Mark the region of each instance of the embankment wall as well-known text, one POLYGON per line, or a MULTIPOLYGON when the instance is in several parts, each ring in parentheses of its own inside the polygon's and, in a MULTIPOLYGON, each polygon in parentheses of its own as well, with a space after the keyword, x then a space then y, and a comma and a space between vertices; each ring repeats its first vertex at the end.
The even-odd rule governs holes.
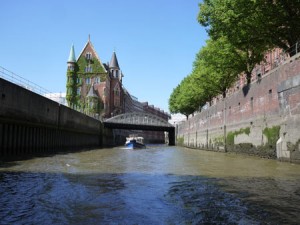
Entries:
POLYGON ((212 106, 195 115, 177 126, 177 144, 181 144, 185 146, 210 150, 234 152, 253 154, 265 157, 274 158, 296 162, 300 162, 300 53, 293 57, 261 78, 244 87, 212 106))
POLYGON ((17 85, 0 78, 0 159, 10 158, 39 153, 47 153, 93 147, 102 147, 102 133, 103 129, 100 121, 83 114, 37 94, 17 85))

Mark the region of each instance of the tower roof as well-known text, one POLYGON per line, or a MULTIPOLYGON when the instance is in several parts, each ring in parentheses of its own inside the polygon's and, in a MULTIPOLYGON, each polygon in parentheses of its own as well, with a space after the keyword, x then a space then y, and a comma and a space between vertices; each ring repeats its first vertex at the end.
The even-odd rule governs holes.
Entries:
POLYGON ((120 69, 119 66, 118 61, 116 55, 116 54, 114 51, 111 59, 111 60, 109 64, 109 67, 112 68, 120 69))
POLYGON ((68 61, 69 62, 76 62, 75 52, 73 43, 72 45, 69 56, 68 61))

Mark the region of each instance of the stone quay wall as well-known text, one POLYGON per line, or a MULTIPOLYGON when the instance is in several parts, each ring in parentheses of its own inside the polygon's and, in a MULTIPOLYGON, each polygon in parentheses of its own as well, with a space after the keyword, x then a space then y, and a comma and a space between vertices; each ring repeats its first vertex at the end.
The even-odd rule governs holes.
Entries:
POLYGON ((300 54, 297 54, 278 67, 251 83, 250 87, 246 86, 235 92, 229 96, 197 114, 177 126, 176 136, 177 144, 195 148, 227 152, 234 152, 252 154, 264 157, 296 162, 300 162, 300 54))
POLYGON ((69 108, 17 85, 0 78, 0 159, 20 157, 35 154, 46 153, 95 147, 102 147, 102 134, 103 130, 101 122, 69 108))

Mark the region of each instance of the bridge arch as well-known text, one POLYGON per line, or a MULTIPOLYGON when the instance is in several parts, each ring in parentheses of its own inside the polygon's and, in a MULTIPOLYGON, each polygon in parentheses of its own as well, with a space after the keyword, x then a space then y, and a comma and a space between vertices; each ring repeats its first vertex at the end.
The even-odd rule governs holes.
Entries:
POLYGON ((105 122, 116 123, 130 124, 141 125, 160 126, 169 127, 173 127, 171 124, 164 120, 162 118, 152 114, 141 112, 132 112, 134 113, 129 113, 121 114, 105 120, 105 122))
POLYGON ((132 112, 134 113, 129 113, 121 114, 111 118, 107 119, 103 122, 104 128, 117 129, 142 130, 161 131, 167 131, 169 134, 169 145, 175 145, 175 127, 171 124, 159 117, 155 115, 147 113, 141 112, 132 112))

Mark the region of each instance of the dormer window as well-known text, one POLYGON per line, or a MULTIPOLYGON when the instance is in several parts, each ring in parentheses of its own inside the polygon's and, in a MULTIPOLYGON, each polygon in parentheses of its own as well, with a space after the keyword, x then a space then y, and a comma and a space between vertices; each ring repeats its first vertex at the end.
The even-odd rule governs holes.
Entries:
POLYGON ((87 60, 91 60, 92 58, 92 54, 89 52, 86 53, 86 58, 87 60))

